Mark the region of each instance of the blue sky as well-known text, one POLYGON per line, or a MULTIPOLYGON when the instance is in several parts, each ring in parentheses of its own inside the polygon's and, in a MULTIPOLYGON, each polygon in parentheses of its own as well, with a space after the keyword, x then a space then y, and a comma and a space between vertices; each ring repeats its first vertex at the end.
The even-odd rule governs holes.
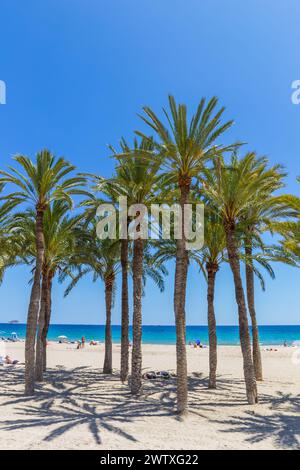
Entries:
MULTIPOLYGON (((287 190, 299 194, 296 178, 300 173, 300 107, 291 103, 291 82, 300 78, 299 29, 300 5, 298 0, 225 0, 58 0, 2 0, 0 7, 1 29, 0 80, 4 80, 7 87, 7 105, 0 105, 0 156, 1 168, 9 164, 12 154, 22 153, 32 156, 40 149, 46 147, 72 161, 80 171, 94 172, 108 176, 112 173, 113 163, 108 157, 107 144, 116 144, 121 136, 130 139, 135 129, 142 128, 137 114, 143 105, 149 105, 158 112, 165 103, 169 92, 193 108, 203 96, 218 96, 221 104, 226 106, 226 116, 236 121, 227 136, 228 141, 239 139, 248 142, 248 148, 268 156, 271 162, 283 164, 288 171, 287 190)), ((292 268, 276 265, 276 281, 267 280, 267 290, 264 294, 257 287, 257 313, 260 324, 299 324, 299 272, 292 268)), ((53 323, 104 323, 104 302, 103 287, 87 278, 64 300, 62 286, 55 285, 53 295, 53 323)), ((28 282, 30 275, 26 268, 18 268, 8 272, 0 291, 1 305, 0 322, 15 319, 25 321, 29 294, 28 282)), ((164 294, 160 294, 149 280, 144 300, 143 315, 145 324, 173 324, 173 268, 171 264, 164 294)), ((217 276, 216 311, 219 324, 237 324, 237 317, 231 273, 225 266, 217 276)), ((190 270, 187 303, 187 323, 192 324, 206 324, 206 300, 205 283, 196 269, 190 270)), ((112 321, 119 324, 120 304, 117 297, 112 321)))

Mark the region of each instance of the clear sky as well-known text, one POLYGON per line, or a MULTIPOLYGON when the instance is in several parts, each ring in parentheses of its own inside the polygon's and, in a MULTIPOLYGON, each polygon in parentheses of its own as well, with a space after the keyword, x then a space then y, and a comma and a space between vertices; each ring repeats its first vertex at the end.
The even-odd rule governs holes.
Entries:
MULTIPOLYGON (((300 174, 300 107, 291 103, 291 82, 300 78, 299 29, 300 3, 296 0, 98 0, 0 0, 0 79, 5 81, 7 89, 7 105, 0 105, 0 163, 2 168, 9 164, 12 154, 22 153, 32 156, 40 149, 46 147, 72 161, 80 171, 95 172, 109 176, 114 164, 108 157, 107 144, 116 144, 122 135, 130 140, 134 130, 141 127, 137 114, 143 105, 149 105, 158 112, 166 102, 168 92, 194 108, 202 96, 218 96, 221 104, 226 106, 227 117, 235 119, 235 125, 228 134, 229 142, 238 139, 249 142, 248 148, 269 156, 271 162, 284 164, 288 171, 287 190, 300 194, 295 177, 300 174)), ((276 265, 276 281, 267 280, 267 291, 263 294, 257 285, 257 309, 259 324, 300 324, 299 291, 299 270, 276 265)), ((104 302, 103 287, 87 278, 64 300, 62 286, 55 285, 53 295, 53 323, 104 323, 104 302)), ((25 321, 29 294, 28 281, 30 277, 28 269, 18 268, 8 272, 0 289, 0 322, 15 319, 25 321)), ((173 324, 173 268, 170 264, 170 275, 166 282, 166 291, 161 295, 149 280, 143 307, 144 324, 173 324)), ((216 311, 219 324, 237 324, 237 317, 231 274, 226 266, 217 276, 216 311)), ((187 323, 192 324, 206 324, 206 300, 205 283, 196 269, 192 268, 189 275, 187 303, 187 323)), ((113 313, 113 321, 116 325, 120 319, 120 304, 118 295, 113 313)))

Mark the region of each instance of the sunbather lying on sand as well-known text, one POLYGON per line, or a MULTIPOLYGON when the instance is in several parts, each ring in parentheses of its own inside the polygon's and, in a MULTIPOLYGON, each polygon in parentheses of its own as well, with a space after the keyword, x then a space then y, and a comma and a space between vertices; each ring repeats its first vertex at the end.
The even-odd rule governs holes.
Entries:
POLYGON ((14 365, 18 364, 20 362, 17 360, 13 360, 9 357, 11 356, 6 355, 4 360, 5 364, 9 364, 14 365))

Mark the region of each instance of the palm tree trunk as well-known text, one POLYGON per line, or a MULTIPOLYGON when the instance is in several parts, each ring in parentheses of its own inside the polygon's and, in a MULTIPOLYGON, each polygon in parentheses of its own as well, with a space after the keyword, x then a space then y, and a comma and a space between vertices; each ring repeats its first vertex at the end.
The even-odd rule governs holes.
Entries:
POLYGON ((206 270, 207 268, 208 280, 207 300, 208 308, 208 322, 209 344, 209 383, 208 387, 211 389, 216 389, 216 381, 217 359, 217 342, 216 325, 216 321, 214 307, 215 280, 218 269, 218 265, 215 263, 207 263, 206 270))
POLYGON ((105 291, 106 313, 105 339, 105 353, 103 369, 103 374, 112 374, 112 345, 111 322, 112 296, 114 280, 114 275, 109 275, 105 280, 105 291))
POLYGON ((37 339, 36 346, 36 370, 35 368, 36 381, 43 381, 43 372, 46 372, 47 356, 46 350, 47 344, 47 336, 50 322, 51 312, 51 302, 52 280, 52 273, 48 273, 43 275, 42 284, 41 303, 39 319, 37 339))
POLYGON ((187 373, 186 344, 186 320, 185 309, 186 289, 188 265, 188 257, 185 243, 184 228, 184 206, 188 201, 188 197, 190 185, 190 179, 178 182, 181 192, 180 203, 182 214, 182 238, 177 240, 175 277, 174 296, 174 306, 176 329, 176 351, 177 373, 177 414, 184 414, 187 409, 188 390, 187 373))
POLYGON ((34 394, 35 382, 35 347, 37 324, 40 306, 41 286, 41 276, 44 257, 44 246, 43 223, 43 210, 37 209, 36 218, 36 263, 33 283, 31 291, 30 299, 27 318, 25 349, 25 395, 29 396, 34 394))
POLYGON ((120 377, 122 382, 125 382, 127 380, 129 367, 129 316, 128 293, 128 240, 124 238, 121 242, 121 255, 122 277, 122 303, 121 310, 122 308, 121 319, 121 354, 120 377))
POLYGON ((42 350, 43 360, 43 370, 45 373, 47 366, 47 337, 50 323, 51 315, 51 306, 52 302, 51 298, 52 294, 52 276, 51 274, 48 280, 47 298, 46 307, 45 326, 42 333, 42 344, 43 352, 42 350))
POLYGON ((247 240, 245 248, 245 254, 249 260, 246 264, 246 277, 247 295, 247 299, 248 307, 251 319, 252 331, 252 342, 253 360, 256 380, 261 381, 263 380, 262 363, 260 347, 259 342, 259 334, 256 316, 254 294, 254 272, 253 272, 251 259, 252 255, 252 250, 251 241, 247 240))
POLYGON ((35 370, 35 381, 43 381, 43 357, 42 334, 44 327, 45 329, 46 317, 46 313, 47 291, 47 274, 44 272, 42 276, 41 299, 39 315, 37 336, 36 343, 36 347, 35 370))
POLYGON ((142 296, 142 282, 143 260, 143 250, 144 244, 143 239, 139 238, 134 241, 133 266, 133 335, 132 358, 131 387, 131 393, 138 396, 141 392, 142 386, 142 347, 141 343, 142 339, 142 304, 141 300, 142 296))
POLYGON ((240 269, 240 264, 235 237, 235 228, 234 224, 225 224, 226 239, 228 255, 231 268, 233 274, 235 289, 236 301, 238 306, 239 326, 239 330, 242 354, 243 356, 243 364, 247 399, 249 404, 254 404, 258 402, 257 388, 253 363, 252 359, 250 338, 247 314, 246 308, 244 291, 241 278, 240 269))

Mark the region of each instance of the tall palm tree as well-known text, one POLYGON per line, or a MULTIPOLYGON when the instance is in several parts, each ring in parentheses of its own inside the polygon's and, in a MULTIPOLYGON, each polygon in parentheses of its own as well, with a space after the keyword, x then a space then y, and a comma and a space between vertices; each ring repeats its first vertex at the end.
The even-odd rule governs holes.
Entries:
MULTIPOLYGON (((168 128, 148 106, 143 108, 145 115, 141 118, 155 133, 158 143, 157 148, 159 156, 162 160, 162 166, 166 171, 170 181, 176 184, 180 192, 180 205, 183 214, 185 204, 189 203, 189 198, 192 178, 198 177, 207 161, 221 152, 226 150, 226 147, 216 145, 217 140, 232 124, 232 120, 222 124, 224 108, 217 110, 217 99, 213 98, 207 103, 203 98, 189 122, 186 105, 182 104, 177 105, 173 97, 169 95, 169 105, 170 111, 163 110, 168 124, 168 128)), ((181 228, 182 238, 177 240, 174 297, 174 306, 176 329, 177 382, 177 413, 182 414, 186 412, 188 391, 187 382, 186 333, 185 305, 188 263, 184 225, 184 217, 182 217, 181 228)), ((137 132, 140 136, 146 137, 143 133, 137 132)), ((233 147, 229 145, 228 150, 233 147)))
MULTIPOLYGON (((110 146, 113 155, 117 161, 117 165, 113 177, 109 179, 96 175, 88 175, 92 180, 92 187, 93 191, 88 198, 82 204, 85 208, 85 214, 88 221, 93 219, 100 204, 107 203, 114 205, 115 209, 118 213, 119 221, 123 221, 119 229, 117 235, 120 241, 121 249, 122 291, 121 303, 122 307, 121 320, 121 353, 120 378, 123 383, 127 380, 129 368, 129 313, 128 290, 128 277, 129 271, 134 274, 134 269, 129 269, 129 259, 134 251, 131 246, 134 243, 128 234, 130 223, 134 221, 134 216, 124 212, 119 206, 119 197, 126 198, 127 207, 131 207, 135 204, 139 204, 143 197, 145 202, 148 196, 152 200, 155 193, 151 186, 154 182, 156 178, 156 172, 159 166, 156 162, 152 163, 147 162, 136 157, 141 152, 153 152, 153 143, 147 139, 140 142, 135 138, 132 149, 124 139, 121 139, 119 153, 114 147, 110 146), (102 199, 95 195, 95 191, 102 195, 102 199), (145 176, 148 178, 147 185, 145 176)), ((142 257, 143 268, 140 280, 145 280, 146 275, 152 277, 158 284, 161 289, 162 285, 157 277, 159 269, 164 270, 163 266, 157 268, 150 263, 147 255, 148 251, 148 244, 143 244, 143 250, 145 249, 145 259, 142 257)), ((135 345, 139 342, 134 340, 134 344, 133 351, 137 351, 135 345)), ((134 257, 133 255, 132 265, 134 262, 134 257)), ((138 283, 133 282, 134 286, 138 283)))
MULTIPOLYGON (((127 380, 128 376, 129 368, 129 307, 128 284, 128 250, 129 246, 128 243, 128 239, 121 239, 121 267, 122 271, 121 302, 121 347, 120 370, 120 378, 123 383, 127 380)), ((127 227, 129 225, 127 222, 127 227)))
POLYGON ((254 153, 248 153, 245 157, 240 159, 234 154, 231 159, 230 165, 225 165, 223 159, 214 159, 214 171, 205 170, 206 178, 204 186, 207 194, 221 213, 226 236, 226 243, 229 261, 233 275, 239 315, 239 322, 241 345, 243 355, 245 380, 248 402, 252 404, 258 401, 256 383, 255 370, 252 358, 245 297, 241 277, 239 248, 241 233, 243 237, 247 237, 246 248, 247 281, 249 310, 251 306, 256 356, 257 359, 259 350, 257 325, 255 312, 252 308, 255 304, 251 304, 251 287, 255 270, 252 262, 253 258, 252 246, 260 232, 270 227, 275 217, 285 215, 287 209, 281 198, 273 197, 273 191, 281 186, 283 176, 279 167, 267 168, 268 162, 266 158, 257 158, 254 153), (249 236, 252 248, 249 253, 249 236), (248 233, 251 226, 251 235, 248 233), (249 283, 249 273, 251 278, 249 283))
POLYGON ((207 282, 207 304, 209 347, 209 382, 208 387, 212 389, 216 388, 217 354, 217 340, 216 321, 214 304, 216 276, 221 264, 224 260, 224 255, 226 247, 226 241, 224 228, 219 214, 209 210, 208 208, 205 219, 205 240, 203 248, 199 253, 200 261, 202 266, 205 266, 207 282))
MULTIPOLYGON (((41 298, 37 332, 36 347, 35 375, 37 381, 43 381, 43 373, 46 369, 46 342, 51 314, 51 296, 53 279, 57 273, 64 273, 72 277, 72 258, 74 254, 76 235, 75 229, 81 220, 81 215, 71 217, 68 215, 69 211, 69 205, 66 201, 60 200, 54 200, 47 208, 44 214, 43 223, 45 246, 45 253, 42 271, 41 298)), ((34 264, 36 257, 35 232, 35 213, 32 209, 19 214, 15 214, 11 222, 14 232, 14 236, 17 240, 19 256, 28 264, 34 264)))
MULTIPOLYGON (((111 323, 111 312, 112 304, 115 288, 115 281, 120 269, 120 241, 107 239, 100 240, 96 238, 96 233, 87 231, 86 227, 82 226, 79 230, 76 238, 77 242, 74 252, 74 256, 71 257, 71 264, 75 269, 77 266, 77 274, 72 276, 72 280, 64 295, 68 295, 82 277, 89 273, 93 273, 94 282, 99 278, 104 282, 105 286, 106 317, 105 336, 105 356, 104 360, 103 373, 112 374, 112 346, 111 323)), ((146 283, 146 277, 150 277, 163 292, 164 284, 163 277, 168 273, 162 264, 156 264, 153 260, 148 246, 146 244, 143 259, 143 287, 146 283)), ((65 279, 66 275, 71 275, 65 269, 60 276, 61 281, 65 279)), ((129 272, 133 274, 133 268, 129 272)))
MULTIPOLYGON (((157 193, 161 177, 158 173, 160 166, 160 160, 155 158, 143 158, 144 154, 148 156, 154 155, 154 144, 152 139, 144 138, 139 143, 136 139, 132 148, 129 147, 124 140, 121 143, 121 153, 114 151, 115 157, 119 160, 120 164, 117 177, 118 183, 122 189, 123 195, 127 197, 127 206, 142 205, 147 208, 154 202, 156 202, 157 193)), ((133 241, 133 258, 132 262, 133 282, 133 335, 132 358, 131 385, 131 390, 132 394, 137 395, 141 394, 142 382, 142 352, 141 348, 142 334, 142 291, 143 269, 143 254, 145 246, 145 241, 142 231, 142 227, 139 223, 135 226, 135 232, 131 230, 133 241)))
MULTIPOLYGON (((225 234, 224 229, 219 216, 212 211, 207 207, 205 217, 205 240, 204 245, 201 250, 188 251, 189 262, 195 262, 204 276, 207 282, 208 327, 209 339, 209 388, 216 388, 217 352, 217 343, 216 322, 214 306, 214 298, 216 275, 219 270, 221 264, 224 260, 224 254, 226 246, 225 234)), ((153 261, 163 263, 172 259, 176 259, 176 240, 172 239, 157 243, 157 250, 153 256, 153 261)))
MULTIPOLYGON (((131 174, 124 172, 124 168, 127 162, 124 158, 118 161, 115 175, 109 179, 96 175, 87 175, 92 178, 93 192, 82 204, 85 208, 86 219, 90 220, 95 217, 98 207, 104 202, 113 204, 117 212, 119 210, 118 203, 118 198, 123 196, 127 197, 128 203, 128 181, 124 176, 128 176, 131 174), (95 193, 99 192, 105 197, 105 201, 100 199, 95 193), (119 180, 119 174, 121 178, 119 180)), ((129 246, 130 242, 127 238, 121 237, 120 241, 121 247, 121 267, 122 275, 121 298, 121 344, 120 367, 120 378, 123 383, 127 381, 129 368, 129 311, 128 288, 128 280, 129 246)), ((129 147, 123 139, 121 142, 121 148, 128 151, 129 147)), ((130 221, 130 217, 126 216, 125 226, 127 232, 130 221)), ((113 147, 110 147, 116 157, 117 153, 113 147)))
POLYGON ((255 305, 254 283, 253 256, 254 249, 253 245, 258 241, 262 245, 260 238, 262 234, 268 231, 274 232, 275 224, 280 220, 289 217, 291 212, 290 208, 284 197, 274 195, 275 191, 284 186, 283 179, 285 175, 280 166, 278 165, 271 168, 267 168, 267 160, 262 164, 262 175, 264 175, 264 184, 257 188, 256 199, 252 201, 251 206, 246 207, 243 215, 241 219, 243 225, 242 235, 246 260, 245 266, 247 302, 251 320, 252 332, 252 347, 254 367, 256 380, 261 381, 263 378, 261 355, 259 343, 259 335, 255 305))
POLYGON ((249 153, 239 160, 236 155, 233 155, 231 160, 230 165, 226 166, 223 160, 219 158, 214 160, 214 171, 205 171, 206 179, 204 185, 206 193, 220 212, 226 236, 226 244, 229 261, 234 280, 236 300, 238 309, 240 338, 243 360, 247 399, 250 404, 257 403, 258 399, 255 374, 252 356, 245 297, 241 276, 240 268, 239 247, 237 228, 239 222, 243 215, 244 211, 255 203, 258 189, 260 188, 262 195, 264 186, 268 186, 269 181, 264 172, 265 168, 265 159, 258 159, 254 153, 249 153))
POLYGON ((76 168, 62 158, 57 159, 47 150, 43 150, 37 154, 35 163, 29 158, 22 155, 17 155, 14 159, 18 164, 21 169, 9 167, 10 172, 0 171, 0 183, 6 183, 14 186, 17 190, 6 196, 6 199, 13 201, 15 205, 26 204, 35 210, 35 234, 36 252, 35 269, 28 310, 27 321, 25 349, 25 395, 34 395, 35 373, 35 344, 38 314, 39 314, 41 295, 41 278, 45 251, 43 221, 44 213, 51 201, 57 199, 66 200, 71 207, 72 203, 71 195, 80 192, 79 187, 84 182, 84 178, 74 177, 67 179, 65 178, 76 168))

